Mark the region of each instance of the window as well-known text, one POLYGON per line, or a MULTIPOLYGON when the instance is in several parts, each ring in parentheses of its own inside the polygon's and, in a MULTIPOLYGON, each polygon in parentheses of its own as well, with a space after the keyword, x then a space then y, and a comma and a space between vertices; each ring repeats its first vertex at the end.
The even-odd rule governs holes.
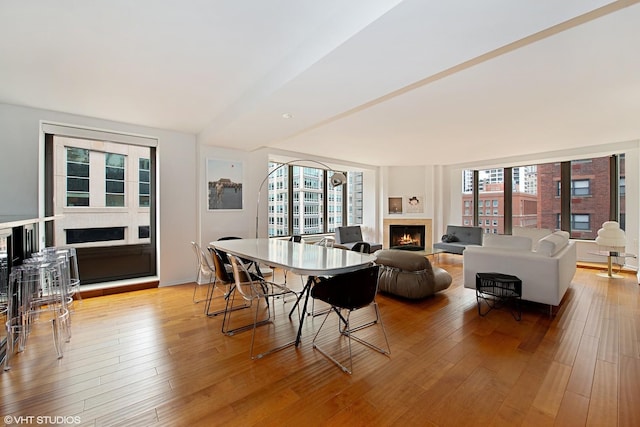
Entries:
POLYGON ((149 207, 150 197, 150 160, 147 158, 139 158, 139 206, 144 207, 149 207))
MULTIPOLYGON (((511 227, 562 229, 570 231, 572 239, 595 239, 599 225, 615 217, 620 222, 624 220, 626 211, 625 194, 625 157, 624 153, 613 156, 504 168, 511 169, 511 197, 502 200, 498 197, 492 197, 492 216, 510 215, 511 227), (563 187, 568 194, 562 194, 563 187)), ((492 170, 463 171, 464 190, 462 195, 463 205, 468 201, 484 207, 488 192, 498 193, 505 189, 504 175, 492 170), (473 189, 476 188, 482 200, 473 201, 473 189), (475 173, 479 179, 477 183, 470 179, 475 173), (468 183, 472 183, 473 188, 469 188, 468 183)), ((484 212, 485 218, 472 218, 463 210, 463 221, 468 220, 470 224, 483 225, 483 221, 489 213, 485 207, 484 212)), ((499 222, 498 233, 509 234, 512 230, 502 230, 509 221, 499 222)))
POLYGON ((571 185, 571 192, 572 196, 586 196, 590 195, 590 184, 589 180, 572 180, 571 185))
MULTIPOLYGON (((590 214, 571 214, 571 231, 586 231, 590 230, 590 214)), ((561 217, 559 213, 557 216, 557 224, 560 225, 560 221, 561 217)))
POLYGON ((89 154, 89 150, 80 148, 66 147, 67 160, 66 164, 67 168, 67 190, 66 194, 67 206, 89 206, 90 201, 89 188, 90 177, 89 154))
POLYGON ((45 245, 50 246, 72 246, 76 249, 81 267, 83 285, 118 280, 155 276, 157 270, 156 259, 156 205, 153 201, 155 165, 155 139, 129 136, 117 133, 104 134, 85 129, 43 125, 44 135, 44 211, 46 216, 59 216, 51 228, 45 231, 45 245))
POLYGON ((67 244, 72 244, 92 242, 119 241, 124 241, 125 237, 125 227, 106 227, 102 228, 66 229, 66 240, 67 244))
POLYGON ((120 154, 106 153, 105 158, 106 197, 105 200, 105 205, 112 207, 123 207, 125 199, 125 156, 120 154))
POLYGON ((269 175, 269 210, 268 233, 269 237, 297 234, 304 235, 334 232, 336 227, 347 224, 347 215, 352 224, 362 223, 362 173, 349 173, 347 176, 348 184, 333 188, 329 181, 333 171, 327 171, 323 169, 296 165, 288 165, 284 166, 280 163, 270 162, 269 167, 271 171, 278 170, 269 175), (290 181, 293 185, 291 190, 287 187, 290 181), (291 211, 287 208, 291 199, 291 211), (347 185, 350 191, 347 195, 347 185))

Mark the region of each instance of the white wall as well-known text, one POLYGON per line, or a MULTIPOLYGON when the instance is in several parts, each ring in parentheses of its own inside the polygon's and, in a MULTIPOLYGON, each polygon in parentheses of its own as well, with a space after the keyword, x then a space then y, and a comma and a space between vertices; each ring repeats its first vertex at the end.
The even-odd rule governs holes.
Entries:
POLYGON ((159 227, 159 277, 161 286, 183 283, 194 280, 194 258, 188 242, 196 238, 196 191, 194 184, 196 173, 196 139, 194 135, 115 122, 44 110, 0 104, 0 183, 0 215, 22 214, 36 217, 39 211, 39 172, 42 168, 40 122, 44 121, 81 126, 90 128, 150 136, 158 139, 158 163, 160 220, 159 227))
MULTIPOLYGON (((209 242, 217 240, 221 237, 230 236, 245 238, 255 238, 255 223, 258 189, 261 182, 268 172, 268 160, 266 152, 262 151, 252 152, 247 152, 203 145, 198 148, 198 159, 197 202, 200 228, 198 232, 201 247, 206 248, 209 242), (243 162, 243 210, 208 210, 207 201, 206 166, 207 159, 217 159, 239 161, 243 162)), ((260 236, 265 236, 267 231, 266 223, 267 209, 267 190, 265 185, 261 195, 260 207, 262 220, 259 225, 260 236)))

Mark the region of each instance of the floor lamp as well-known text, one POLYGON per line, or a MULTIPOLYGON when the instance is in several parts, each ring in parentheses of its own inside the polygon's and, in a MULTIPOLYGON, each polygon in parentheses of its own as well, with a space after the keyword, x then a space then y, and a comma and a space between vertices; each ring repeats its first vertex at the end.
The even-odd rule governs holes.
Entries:
MULTIPOLYGON (((307 159, 298 159, 283 163, 269 172, 262 181, 260 185, 257 198, 256 217, 256 222, 255 235, 258 239, 259 214, 260 198, 262 189, 270 176, 275 172, 285 166, 291 165, 295 163, 303 163, 308 162, 315 163, 321 166, 327 170, 331 170, 333 169, 323 163, 315 160, 307 159)), ((330 183, 333 188, 340 186, 346 183, 346 176, 341 172, 334 172, 330 178, 330 183)))
POLYGON ((607 261, 608 267, 606 273, 598 273, 598 276, 610 278, 622 278, 623 276, 613 273, 612 268, 612 258, 624 253, 624 249, 626 245, 626 239, 625 232, 620 227, 618 223, 614 221, 607 221, 603 223, 602 228, 598 230, 596 239, 595 240, 598 246, 606 247, 609 249, 601 251, 603 255, 607 255, 607 261))

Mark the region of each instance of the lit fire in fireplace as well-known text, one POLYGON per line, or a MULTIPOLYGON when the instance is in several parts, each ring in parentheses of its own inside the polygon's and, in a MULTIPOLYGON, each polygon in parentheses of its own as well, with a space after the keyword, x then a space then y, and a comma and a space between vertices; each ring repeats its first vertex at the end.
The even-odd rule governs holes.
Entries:
POLYGON ((410 245, 418 243, 411 235, 407 234, 403 234, 402 236, 398 238, 398 244, 401 245, 410 245))

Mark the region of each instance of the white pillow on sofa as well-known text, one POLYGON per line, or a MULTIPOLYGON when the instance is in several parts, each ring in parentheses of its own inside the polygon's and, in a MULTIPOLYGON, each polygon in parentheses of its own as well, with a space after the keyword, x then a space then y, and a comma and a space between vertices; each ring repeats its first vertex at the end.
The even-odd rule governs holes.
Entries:
POLYGON ((542 228, 522 227, 516 226, 512 228, 512 236, 521 236, 530 238, 532 242, 532 250, 537 251, 538 242, 542 238, 552 234, 555 230, 542 228))
POLYGON ((539 240, 537 247, 537 253, 547 256, 554 256, 568 244, 569 240, 569 233, 564 231, 557 231, 539 240))
POLYGON ((532 242, 530 238, 522 236, 503 235, 495 234, 485 234, 483 240, 483 246, 502 249, 521 250, 531 251, 532 242))

